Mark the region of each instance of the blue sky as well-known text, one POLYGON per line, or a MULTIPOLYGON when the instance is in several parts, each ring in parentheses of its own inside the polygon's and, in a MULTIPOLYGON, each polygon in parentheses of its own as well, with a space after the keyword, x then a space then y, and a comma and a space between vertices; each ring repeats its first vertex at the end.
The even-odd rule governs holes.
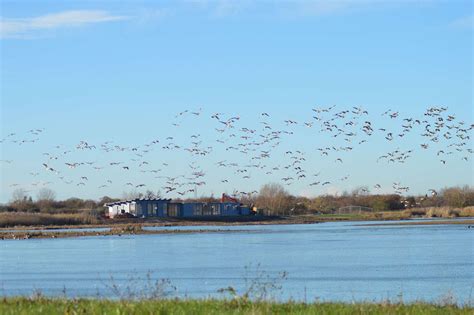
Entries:
MULTIPOLYGON (((42 169, 45 152, 52 152, 57 144, 73 149, 81 140, 98 145, 106 141, 132 146, 171 136, 184 139, 195 132, 201 133, 203 142, 215 146, 214 124, 210 116, 217 112, 241 116, 240 126, 259 126, 260 112, 270 112, 273 124, 284 126, 283 121, 290 118, 302 122, 311 118, 312 108, 335 105, 341 109, 361 106, 367 109, 376 123, 393 124, 379 115, 388 109, 398 110, 403 117, 422 116, 428 106, 445 106, 459 119, 471 125, 473 118, 473 1, 362 1, 298 1, 280 2, 258 1, 59 1, 3 1, 1 9, 1 125, 2 139, 11 133, 20 138, 33 128, 45 128, 37 142, 20 146, 8 140, 2 142, 1 159, 14 162, 2 162, 0 203, 8 201, 14 188, 24 187, 34 196, 38 186, 31 187, 32 182, 49 182, 60 198, 72 196, 96 198, 104 195, 119 196, 125 191, 124 182, 144 183, 151 190, 158 190, 164 184, 137 171, 127 173, 111 170, 105 177, 83 168, 80 173, 91 178, 86 186, 65 185, 42 169), (175 115, 183 109, 203 111, 201 122, 188 116, 177 129, 170 126, 175 115), (106 176, 114 183, 101 190, 97 188, 106 176), (30 172, 40 172, 32 179, 30 172)), ((435 152, 419 151, 419 137, 411 136, 397 144, 376 140, 345 157, 344 169, 320 158, 316 148, 332 139, 299 126, 294 138, 283 140, 283 148, 303 148, 308 159, 307 171, 323 169, 327 180, 351 174, 350 180, 314 189, 298 182, 288 187, 291 193, 309 195, 350 190, 358 186, 383 182, 387 192, 394 181, 410 186, 410 193, 424 193, 427 189, 455 185, 474 185, 472 155, 466 163, 459 155, 441 167, 435 152), (375 163, 378 156, 401 146, 418 150, 411 161, 403 166, 375 163)), ((227 152, 215 150, 213 155, 195 161, 206 170, 207 184, 198 192, 219 194, 223 191, 258 189, 263 183, 281 180, 281 175, 254 174, 250 183, 229 174, 231 184, 220 184, 222 170, 215 167, 215 161, 234 159, 227 152)), ((158 146, 150 158, 155 164, 171 163, 165 173, 178 175, 190 161, 180 150, 161 154, 158 146)), ((60 162, 89 159, 104 163, 131 158, 97 151, 88 156, 74 151, 60 162)), ((284 157, 277 153, 271 157, 271 165, 285 165, 284 157)), ((64 170, 62 175, 76 182, 79 172, 72 175, 64 170)), ((243 166, 246 158, 235 157, 243 166)))

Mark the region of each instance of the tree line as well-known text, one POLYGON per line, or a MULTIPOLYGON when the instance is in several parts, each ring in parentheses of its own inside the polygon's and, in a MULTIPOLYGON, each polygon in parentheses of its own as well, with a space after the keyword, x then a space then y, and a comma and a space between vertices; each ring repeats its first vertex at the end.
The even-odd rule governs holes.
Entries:
MULTIPOLYGON (((323 195, 311 198, 291 195, 282 185, 275 183, 270 183, 262 186, 258 193, 239 199, 242 203, 256 207, 261 214, 271 215, 314 214, 314 213, 327 214, 336 212, 340 208, 348 206, 358 206, 371 208, 375 211, 392 211, 410 208, 441 207, 461 208, 470 206, 474 206, 474 188, 469 186, 444 188, 435 194, 412 196, 403 196, 395 194, 368 194, 366 189, 360 188, 355 189, 351 192, 345 192, 339 195, 323 195)), ((22 189, 15 190, 9 203, 0 206, 1 212, 66 213, 79 213, 83 211, 95 212, 99 215, 105 212, 104 204, 121 200, 120 198, 113 198, 105 196, 98 200, 74 198, 69 198, 65 200, 57 200, 55 192, 48 188, 43 188, 38 193, 35 199, 22 189)), ((160 192, 154 193, 149 190, 144 193, 133 192, 124 194, 123 199, 146 198, 161 198, 160 192)), ((209 196, 196 199, 174 200, 179 201, 216 202, 220 200, 213 196, 209 196)))
POLYGON ((351 192, 344 192, 339 195, 333 195, 327 194, 311 198, 291 195, 283 186, 279 184, 272 183, 262 186, 258 195, 246 201, 249 203, 253 203, 266 214, 275 214, 279 215, 286 214, 334 213, 341 208, 349 206, 357 206, 370 208, 374 211, 392 211, 412 208, 443 207, 462 208, 470 206, 474 206, 474 187, 469 186, 444 188, 437 192, 429 195, 403 196, 396 194, 368 194, 366 187, 360 187, 355 189, 351 192))

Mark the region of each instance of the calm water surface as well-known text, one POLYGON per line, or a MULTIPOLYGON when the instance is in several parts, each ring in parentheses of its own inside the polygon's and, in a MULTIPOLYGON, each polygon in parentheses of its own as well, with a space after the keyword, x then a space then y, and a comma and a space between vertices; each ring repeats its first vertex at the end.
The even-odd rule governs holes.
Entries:
MULTIPOLYGON (((0 241, 0 295, 31 295, 35 289, 50 295, 91 296, 98 294, 113 297, 107 287, 113 283, 123 286, 132 283, 135 288, 144 287, 147 273, 151 272, 152 279, 169 279, 178 290, 177 295, 192 297, 222 296, 217 289, 232 286, 242 291, 245 286, 244 278, 251 278, 258 268, 266 276, 277 277, 279 272, 288 272, 287 279, 279 282, 283 289, 275 293, 275 297, 284 300, 289 299, 339 301, 397 299, 402 295, 405 301, 420 299, 434 302, 446 294, 453 294, 460 304, 472 303, 474 292, 473 241, 474 229, 468 229, 466 225, 401 226, 360 226, 361 222, 338 222, 309 225, 239 226, 215 228, 229 231, 219 233, 81 237, 81 238, 14 240, 0 241)), ((183 229, 209 229, 213 227, 203 226, 183 229)), ((178 227, 167 227, 174 230, 178 227)))

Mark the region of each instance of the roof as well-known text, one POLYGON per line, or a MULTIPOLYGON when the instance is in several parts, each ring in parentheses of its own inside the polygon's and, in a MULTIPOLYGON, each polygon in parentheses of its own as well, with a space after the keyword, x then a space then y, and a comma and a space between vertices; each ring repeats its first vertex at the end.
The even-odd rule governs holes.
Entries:
POLYGON ((152 198, 137 198, 135 199, 120 201, 109 203, 104 204, 104 206, 110 206, 119 205, 136 202, 143 201, 152 201, 165 202, 169 202, 172 200, 170 199, 152 198))
MULTIPOLYGON (((151 201, 166 202, 170 203, 172 199, 151 198, 139 198, 141 199, 136 198, 138 199, 134 199, 128 200, 109 203, 104 204, 105 208, 106 207, 125 204, 130 203, 142 201, 151 201)), ((175 204, 203 204, 201 205, 210 204, 208 205, 217 204, 224 204, 241 205, 241 203, 237 202, 233 202, 225 201, 227 202, 222 202, 216 201, 218 202, 172 202, 175 204)))

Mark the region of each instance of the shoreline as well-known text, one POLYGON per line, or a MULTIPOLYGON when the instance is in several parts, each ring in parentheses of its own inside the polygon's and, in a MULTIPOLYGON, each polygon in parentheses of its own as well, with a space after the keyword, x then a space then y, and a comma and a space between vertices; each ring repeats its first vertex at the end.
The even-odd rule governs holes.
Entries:
POLYGON ((42 231, 34 232, 0 232, 0 240, 17 240, 40 239, 72 238, 77 237, 106 236, 119 236, 117 237, 133 235, 167 235, 184 234, 217 233, 226 233, 233 232, 237 233, 246 232, 246 230, 231 230, 233 231, 217 229, 183 230, 175 229, 177 230, 164 230, 158 231, 130 229, 132 230, 122 229, 116 230, 115 228, 108 231, 85 231, 63 232, 49 232, 43 233, 42 231))
POLYGON ((471 225, 474 230, 474 219, 466 219, 460 218, 455 220, 451 219, 450 221, 446 221, 446 219, 442 218, 441 219, 430 221, 422 221, 400 222, 388 223, 382 224, 378 223, 366 224, 361 224, 357 226, 369 226, 367 227, 374 226, 372 227, 381 226, 406 226, 429 225, 467 225, 470 227, 471 225))
MULTIPOLYGON (((352 216, 338 215, 330 216, 308 215, 297 215, 293 216, 285 216, 233 217, 213 218, 209 217, 200 219, 196 218, 191 219, 179 218, 173 218, 159 219, 155 218, 143 219, 138 218, 130 219, 109 219, 105 220, 101 223, 81 224, 47 225, 28 225, 6 226, 0 227, 0 232, 7 230, 50 230, 61 229, 112 228, 133 225, 145 227, 175 227, 198 226, 241 226, 264 225, 282 225, 315 224, 333 222, 358 222, 377 221, 379 222, 404 221, 415 224, 415 220, 433 220, 431 222, 463 220, 474 220, 474 217, 422 217, 418 216, 408 217, 383 217, 379 218, 360 216, 352 216)), ((429 221, 419 221, 423 223, 429 221)))
POLYGON ((246 232, 245 226, 268 225, 286 225, 319 224, 331 222, 337 222, 358 223, 378 221, 382 222, 397 221, 403 221, 405 222, 356 224, 358 226, 372 227, 393 226, 411 226, 442 225, 466 225, 470 228, 474 228, 474 218, 462 218, 450 219, 442 218, 426 221, 422 221, 406 219, 402 220, 389 219, 379 220, 368 219, 344 220, 317 220, 313 217, 309 219, 300 217, 279 217, 265 218, 265 220, 233 221, 177 220, 158 220, 139 222, 127 220, 116 221, 110 224, 76 225, 54 226, 28 226, 0 228, 0 240, 15 240, 65 238, 99 236, 116 236, 141 235, 160 235, 183 234, 218 233, 233 233, 246 232), (214 229, 206 229, 206 226, 218 227, 241 226, 242 230, 214 229), (148 230, 142 229, 150 227, 168 227, 177 229, 161 230, 148 230), (182 227, 191 227, 193 226, 199 226, 203 229, 193 230, 184 230, 178 228, 182 227), (88 231, 85 229, 108 229, 101 231, 88 231), (59 231, 61 230, 74 230, 72 231, 59 231), (86 231, 78 231, 84 229, 86 231))
POLYGON ((170 227, 213 226, 243 226, 266 225, 278 225, 301 224, 315 224, 334 221, 315 219, 314 217, 308 218, 302 218, 301 216, 289 217, 284 217, 271 216, 267 217, 240 217, 236 218, 232 217, 217 219, 207 218, 209 219, 175 219, 171 218, 161 219, 114 219, 104 220, 103 223, 95 224, 61 225, 24 225, 4 227, 0 227, 0 234, 11 230, 26 231, 32 230, 45 231, 50 231, 66 229, 118 229, 130 226, 143 227, 170 227))

